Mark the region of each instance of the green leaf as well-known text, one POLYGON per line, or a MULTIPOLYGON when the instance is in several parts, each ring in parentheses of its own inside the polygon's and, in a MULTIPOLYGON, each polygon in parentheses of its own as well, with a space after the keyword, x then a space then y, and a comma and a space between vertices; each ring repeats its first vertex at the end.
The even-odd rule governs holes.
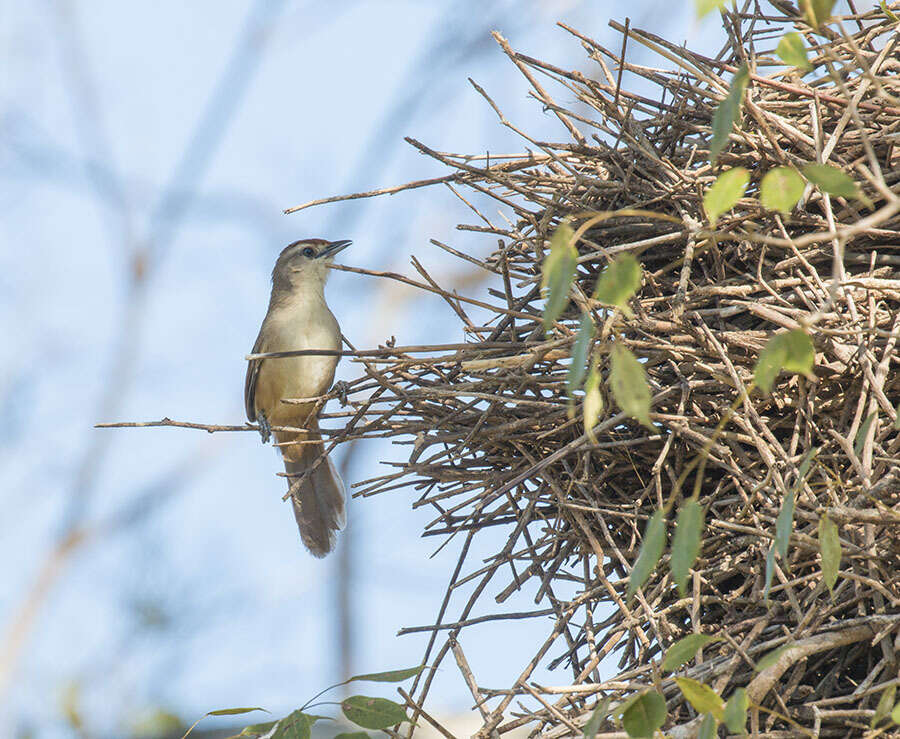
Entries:
POLYGON ((675 681, 685 698, 698 713, 710 713, 720 720, 723 716, 724 703, 721 697, 710 687, 701 682, 685 677, 676 677, 675 681))
POLYGON ((717 727, 718 723, 716 718, 712 714, 707 713, 700 725, 699 730, 697 735, 697 739, 714 739, 717 735, 717 727))
POLYGON ((776 551, 774 541, 768 551, 766 559, 764 594, 764 600, 768 601, 769 594, 774 574, 774 561, 776 551))
POLYGON ((815 354, 814 346, 809 335, 803 329, 793 329, 781 335, 786 351, 783 367, 784 371, 793 372, 811 378, 815 354))
POLYGON ((298 710, 279 721, 271 739, 310 739, 312 726, 318 717, 308 715, 298 710))
POLYGON ((718 176, 715 182, 704 195, 703 204, 711 225, 715 226, 720 216, 724 213, 732 209, 744 194, 749 183, 750 175, 748 170, 742 167, 738 167, 726 171, 718 176))
POLYGON ((636 561, 631 571, 627 590, 627 594, 629 598, 640 588, 655 568, 664 550, 666 539, 666 523, 665 512, 661 509, 654 512, 649 520, 643 536, 640 550, 636 561))
POLYGON ((363 696, 351 696, 341 702, 342 711, 347 719, 363 728, 376 730, 383 729, 408 720, 405 710, 403 706, 387 699, 363 696))
POLYGON ((793 168, 782 166, 770 170, 763 178, 760 185, 760 203, 769 210, 776 210, 784 214, 789 214, 799 201, 802 196, 805 186, 803 179, 793 168))
POLYGON ((370 735, 362 731, 356 732, 343 732, 335 735, 334 739, 370 739, 370 735))
POLYGON ((588 435, 592 442, 596 442, 593 432, 593 428, 596 424, 603 409, 604 404, 603 397, 600 391, 600 375, 596 361, 592 361, 591 368, 585 386, 585 396, 583 402, 583 419, 585 431, 588 435))
POLYGON ((801 0, 801 7, 803 10, 805 19, 812 27, 817 29, 831 19, 832 10, 836 0, 801 0))
POLYGON ((642 698, 645 693, 643 692, 638 692, 618 704, 611 710, 609 715, 614 718, 622 716, 632 705, 642 698))
POLYGON ((575 276, 577 264, 577 250, 572 242, 574 233, 571 227, 565 222, 558 226, 551 239, 549 253, 543 262, 541 288, 546 300, 543 321, 544 330, 548 332, 569 304, 569 292, 575 276))
POLYGON ((420 664, 420 666, 397 670, 366 674, 356 676, 349 678, 346 682, 360 681, 383 682, 401 682, 417 675, 421 673, 425 666, 420 664))
POLYGON ((778 338, 781 334, 778 334, 768 341, 757 360, 754 370, 754 384, 766 393, 771 391, 775 379, 783 367, 786 351, 782 341, 778 338))
POLYGON ((799 491, 802 481, 805 480, 813 459, 817 455, 819 450, 818 447, 811 447, 804 455, 798 467, 798 475, 795 489, 799 491))
POLYGON ((900 725, 900 702, 894 706, 894 707, 891 713, 891 719, 895 724, 900 725))
POLYGON ((725 147, 734 124, 739 120, 743 95, 749 80, 749 69, 746 63, 743 63, 734 75, 728 94, 718 106, 714 114, 712 122, 712 139, 710 143, 710 161, 714 164, 725 147))
POLYGON ((829 591, 833 591, 838 575, 842 552, 839 536, 838 528, 825 511, 819 521, 818 528, 818 535, 822 570, 824 579, 829 591))
POLYGON ((737 734, 743 733, 745 729, 747 717, 747 713, 750 703, 746 688, 738 687, 728 700, 725 707, 723 717, 724 722, 731 732, 737 734))
POLYGON ((610 386, 613 396, 619 406, 626 414, 654 430, 649 415, 651 395, 644 368, 628 348, 617 342, 613 347, 611 353, 610 386))
POLYGON ((668 649, 662 663, 662 670, 667 671, 674 671, 693 658, 702 647, 709 643, 721 640, 721 637, 710 635, 695 633, 687 636, 679 640, 668 649))
POLYGON ((776 378, 781 369, 811 377, 815 353, 811 338, 801 329, 795 329, 777 334, 769 340, 758 358, 754 371, 754 384, 768 394, 776 378))
MULTIPOLYGON (((818 450, 814 447, 807 452, 802 459, 798 468, 798 475, 796 484, 786 495, 776 521, 776 528, 773 546, 787 567, 788 546, 791 535, 797 495, 809 470, 813 458, 818 450)), ((771 582, 771 573, 769 573, 767 564, 767 580, 766 597, 768 597, 768 586, 771 582)))
POLYGON ((759 660, 756 664, 756 672, 762 672, 776 664, 781 656, 789 647, 788 645, 784 645, 768 653, 759 660))
POLYGON ((599 278, 592 298, 606 304, 618 306, 627 316, 633 315, 627 303, 640 287, 641 281, 641 266, 637 259, 629 252, 624 252, 614 259, 605 269, 599 278))
POLYGON ((789 540, 791 535, 793 519, 795 508, 795 491, 792 489, 786 493, 783 503, 776 520, 776 527, 774 543, 777 551, 780 555, 783 562, 786 564, 789 540))
POLYGON ((676 528, 671 549, 670 566, 673 578, 678 587, 679 593, 684 596, 689 572, 699 553, 701 546, 701 536, 704 523, 704 509, 698 501, 693 499, 688 499, 682 503, 678 512, 676 528))
POLYGON ((230 737, 227 739, 236 739, 237 736, 245 737, 247 736, 255 738, 269 734, 279 721, 271 721, 269 722, 261 723, 248 726, 243 729, 240 734, 235 737, 230 737))
POLYGON ((813 68, 808 60, 807 52, 801 36, 795 32, 789 32, 783 36, 776 48, 776 53, 780 59, 787 64, 798 68, 805 71, 811 70, 813 68))
MULTIPOLYGON (((891 21, 895 23, 900 22, 900 18, 889 9, 887 5, 886 0, 880 0, 880 7, 886 17, 891 21)), ((896 722, 900 724, 900 721, 896 722)))
POLYGON ((883 691, 870 722, 870 728, 873 728, 890 714, 894 705, 894 701, 896 693, 896 685, 891 685, 883 691))
POLYGON ((657 691, 648 691, 635 700, 622 715, 624 729, 630 738, 649 738, 653 736, 654 732, 662 726, 665 721, 667 711, 665 700, 657 691))
POLYGON ((583 732, 583 739, 594 739, 604 721, 609 714, 609 707, 611 699, 608 695, 598 702, 598 703, 585 726, 583 732))
POLYGON ((695 0, 695 5, 697 18, 701 19, 714 10, 717 10, 723 7, 727 2, 727 0, 695 0))
POLYGON ((877 411, 869 414, 860 426, 858 430, 854 442, 853 449, 857 457, 861 455, 865 441, 872 423, 877 417, 877 411))
POLYGON ((268 712, 266 709, 258 707, 241 707, 237 708, 219 709, 208 712, 202 717, 193 723, 184 734, 181 739, 184 739, 190 735, 195 727, 205 718, 209 716, 238 715, 256 711, 268 712))
POLYGON ((852 178, 836 167, 830 165, 808 164, 803 167, 803 175, 821 190, 831 195, 848 199, 854 199, 860 196, 859 190, 852 178))
POLYGON ((593 337, 595 328, 592 316, 587 312, 582 315, 577 335, 573 346, 571 360, 566 379, 567 393, 570 399, 576 390, 580 389, 587 370, 587 356, 591 341, 593 337))

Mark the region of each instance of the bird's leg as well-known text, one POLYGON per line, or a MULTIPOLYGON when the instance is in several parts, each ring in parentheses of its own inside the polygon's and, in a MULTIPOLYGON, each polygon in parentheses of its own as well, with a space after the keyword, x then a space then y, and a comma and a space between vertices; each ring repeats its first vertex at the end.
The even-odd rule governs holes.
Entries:
POLYGON ((332 388, 336 393, 342 407, 346 406, 348 402, 347 398, 350 386, 346 381, 340 380, 335 382, 332 388))
POLYGON ((257 417, 258 429, 260 433, 261 439, 264 444, 269 441, 271 434, 271 427, 265 415, 262 410, 258 410, 257 417))

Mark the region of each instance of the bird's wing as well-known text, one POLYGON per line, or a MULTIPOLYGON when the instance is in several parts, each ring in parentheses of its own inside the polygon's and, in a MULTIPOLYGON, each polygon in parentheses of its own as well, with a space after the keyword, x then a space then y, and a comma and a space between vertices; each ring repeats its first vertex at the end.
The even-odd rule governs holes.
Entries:
MULTIPOLYGON (((255 397, 256 385, 262 360, 249 360, 245 381, 245 389, 244 393, 245 401, 245 407, 248 419, 252 422, 257 421, 257 415, 255 405, 255 397)), ((261 352, 262 336, 262 332, 261 330, 252 349, 253 354, 261 352)))

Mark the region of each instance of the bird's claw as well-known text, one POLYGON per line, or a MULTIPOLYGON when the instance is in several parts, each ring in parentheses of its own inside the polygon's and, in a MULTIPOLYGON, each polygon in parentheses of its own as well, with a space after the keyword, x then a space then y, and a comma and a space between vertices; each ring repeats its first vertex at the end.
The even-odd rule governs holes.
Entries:
POLYGON ((267 443, 271 436, 271 427, 265 415, 260 411, 257 416, 258 429, 263 443, 267 443))
POLYGON ((340 380, 333 384, 333 389, 343 408, 348 402, 347 398, 350 387, 346 381, 340 380))

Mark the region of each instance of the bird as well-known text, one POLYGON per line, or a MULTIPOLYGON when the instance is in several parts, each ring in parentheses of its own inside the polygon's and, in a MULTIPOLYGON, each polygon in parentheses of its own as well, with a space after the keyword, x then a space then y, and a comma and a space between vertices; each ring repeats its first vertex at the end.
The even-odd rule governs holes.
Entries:
POLYGON ((338 322, 325 301, 324 288, 333 258, 352 243, 348 240, 330 241, 316 237, 293 242, 282 250, 273 269, 270 302, 252 351, 256 354, 298 350, 326 350, 329 354, 249 360, 245 381, 245 406, 248 419, 258 424, 263 443, 268 440, 272 427, 290 427, 303 430, 273 432, 282 454, 294 513, 302 542, 312 555, 322 559, 334 549, 337 534, 346 524, 345 492, 343 483, 330 458, 326 456, 319 428, 316 400, 290 404, 284 400, 316 398, 331 389, 340 355, 342 336, 338 322), (300 478, 312 467, 312 471, 300 483, 300 478))

